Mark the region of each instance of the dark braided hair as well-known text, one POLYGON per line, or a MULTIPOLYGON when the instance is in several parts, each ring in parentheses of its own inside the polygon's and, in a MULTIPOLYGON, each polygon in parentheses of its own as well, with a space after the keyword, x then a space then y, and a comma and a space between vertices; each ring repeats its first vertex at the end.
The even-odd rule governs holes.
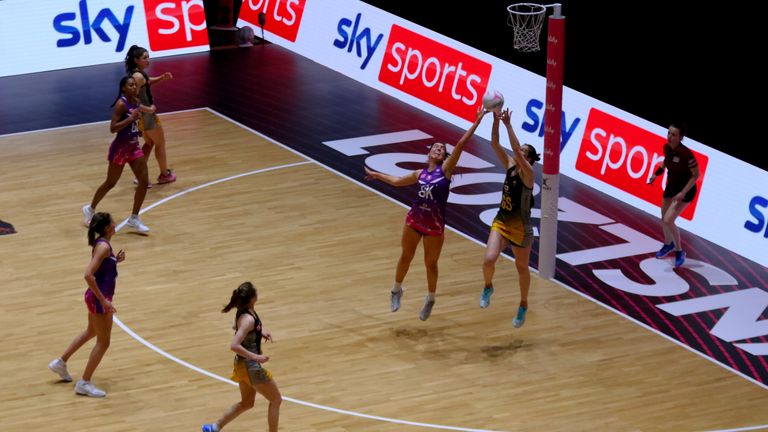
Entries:
POLYGON ((96 234, 100 237, 104 236, 108 227, 112 221, 111 214, 103 212, 97 212, 91 219, 88 230, 88 244, 91 246, 95 246, 97 239, 96 234))
POLYGON ((235 307, 239 311, 246 309, 253 298, 257 296, 257 290, 251 282, 243 282, 238 288, 233 291, 229 303, 220 311, 225 314, 235 307))
POLYGON ((120 80, 117 97, 110 107, 114 107, 118 100, 119 100, 123 93, 123 89, 129 80, 134 78, 133 77, 129 75, 124 77, 120 80))

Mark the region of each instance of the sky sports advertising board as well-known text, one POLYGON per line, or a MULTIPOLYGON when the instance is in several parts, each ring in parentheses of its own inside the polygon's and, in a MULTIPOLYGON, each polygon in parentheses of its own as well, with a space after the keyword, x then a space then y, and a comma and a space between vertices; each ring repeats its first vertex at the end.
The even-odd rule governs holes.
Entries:
MULTIPOLYGON (((464 129, 473 121, 475 111, 487 87, 504 93, 507 106, 514 112, 513 124, 521 140, 543 150, 545 78, 362 2, 351 0, 285 0, 281 1, 245 0, 242 7, 239 24, 258 28, 258 15, 263 12, 266 18, 265 33, 267 39, 464 129)), ((657 125, 566 87, 563 92, 563 103, 560 172, 651 214, 658 215, 666 177, 650 186, 646 184, 654 169, 663 159, 663 145, 666 141, 666 125, 657 125)), ((680 227, 765 266, 768 262, 768 172, 686 137, 684 143, 694 151, 700 165, 699 194, 677 221, 680 227)), ((490 122, 484 122, 477 133, 490 139, 490 122)))
POLYGON ((148 48, 152 57, 167 56, 209 50, 203 0, 39 0, 35 1, 19 0, 2 0, 0 4, 0 70, 0 77, 52 70, 123 61, 127 49, 134 44, 148 48))

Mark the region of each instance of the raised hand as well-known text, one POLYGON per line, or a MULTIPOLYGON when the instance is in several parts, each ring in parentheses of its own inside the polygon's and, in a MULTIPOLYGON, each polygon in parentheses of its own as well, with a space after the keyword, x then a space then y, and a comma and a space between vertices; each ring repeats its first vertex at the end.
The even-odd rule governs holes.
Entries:
POLYGON ((506 108, 501 112, 500 116, 501 120, 505 125, 505 126, 509 126, 510 125, 511 117, 511 111, 507 108, 506 108))

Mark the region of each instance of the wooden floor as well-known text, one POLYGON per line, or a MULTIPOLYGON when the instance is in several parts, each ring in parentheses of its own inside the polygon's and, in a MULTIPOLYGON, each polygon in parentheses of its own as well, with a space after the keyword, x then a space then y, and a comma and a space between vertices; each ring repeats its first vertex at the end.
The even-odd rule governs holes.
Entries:
MULTIPOLYGON (((385 198, 205 110, 163 115, 171 163, 178 168, 179 181, 151 189, 144 207, 191 188, 234 175, 295 164, 214 184, 168 200, 141 216, 153 231, 147 237, 121 232, 112 240, 115 247, 125 249, 115 301, 120 321, 160 349, 203 370, 227 378, 231 370, 231 317, 218 312, 240 282, 251 279, 260 290, 257 310, 276 341, 266 345, 270 368, 286 398, 281 413, 281 431, 414 431, 431 429, 318 409, 293 402, 298 400, 372 416, 473 430, 524 431, 707 431, 768 424, 768 393, 760 387, 559 286, 534 277, 528 321, 523 329, 512 329, 511 320, 518 300, 514 265, 500 260, 492 307, 482 311, 477 305, 481 281, 482 247, 449 230, 443 252, 437 306, 427 323, 416 318, 426 289, 423 266, 417 257, 407 278, 402 309, 390 314, 388 292, 392 281, 405 209, 385 198)), ((159 355, 116 326, 108 353, 93 380, 110 393, 104 401, 73 396, 72 384, 60 383, 46 367, 86 325, 83 272, 90 256, 80 212, 106 174, 107 122, 79 127, 0 137, 0 218, 14 224, 19 234, 0 237, 0 332, 3 342, 0 358, 0 415, 4 431, 195 431, 202 422, 215 420, 238 396, 236 388, 159 355)), ((128 216, 134 192, 129 171, 98 208, 119 220, 128 216)), ((233 422, 227 432, 265 430, 265 403, 258 399, 256 408, 233 422)), ((69 363, 77 380, 92 344, 87 344, 69 363)), ((151 159, 150 175, 157 177, 157 164, 151 159)))

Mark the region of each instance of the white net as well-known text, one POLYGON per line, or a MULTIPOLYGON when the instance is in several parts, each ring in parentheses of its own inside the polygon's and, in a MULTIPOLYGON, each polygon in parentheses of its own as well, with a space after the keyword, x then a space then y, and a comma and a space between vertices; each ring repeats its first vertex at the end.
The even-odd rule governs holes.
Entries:
POLYGON ((516 50, 523 52, 534 52, 540 50, 539 44, 540 34, 544 19, 546 10, 545 6, 539 4, 529 3, 516 3, 508 6, 507 9, 509 13, 508 25, 513 27, 514 35, 513 45, 516 50))

